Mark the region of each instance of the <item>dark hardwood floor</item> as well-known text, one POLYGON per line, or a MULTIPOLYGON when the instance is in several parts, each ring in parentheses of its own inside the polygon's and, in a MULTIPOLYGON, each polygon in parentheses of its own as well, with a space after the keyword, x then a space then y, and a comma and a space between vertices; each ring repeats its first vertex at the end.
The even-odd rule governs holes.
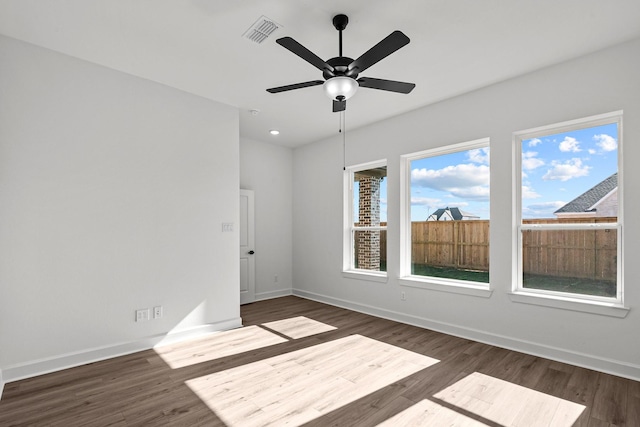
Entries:
POLYGON ((640 426, 640 383, 630 380, 503 349, 298 298, 286 297, 242 306, 242 316, 245 327, 178 344, 150 350, 7 384, 0 405, 0 426, 262 426, 266 425, 345 426, 533 426, 537 425, 567 427, 640 426))

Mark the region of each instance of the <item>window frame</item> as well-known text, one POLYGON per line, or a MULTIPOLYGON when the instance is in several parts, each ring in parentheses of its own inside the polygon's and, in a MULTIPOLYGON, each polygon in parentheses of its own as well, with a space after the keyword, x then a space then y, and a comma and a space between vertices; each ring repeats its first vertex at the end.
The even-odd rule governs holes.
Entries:
POLYGON ((401 156, 401 175, 400 190, 401 194, 400 215, 401 219, 400 230, 400 272, 399 283, 404 286, 413 287, 459 294, 488 298, 492 295, 491 278, 489 283, 442 278, 433 276, 411 275, 412 244, 411 231, 411 162, 415 160, 483 148, 491 148, 491 139, 487 137, 470 141, 451 144, 407 154, 401 156))
POLYGON ((620 317, 625 317, 629 309, 624 306, 624 290, 623 226, 624 210, 622 158, 623 146, 623 111, 614 112, 567 121, 513 133, 513 172, 514 180, 513 197, 515 202, 513 206, 513 241, 516 260, 513 265, 513 278, 510 296, 512 301, 620 317), (523 224, 522 207, 522 149, 523 141, 607 124, 617 124, 618 209, 617 222, 605 223, 595 223, 523 224), (523 233, 529 230, 541 231, 552 230, 607 230, 617 231, 616 297, 605 297, 529 288, 523 287, 523 233))
MULTIPOLYGON (((344 196, 343 205, 343 267, 342 269, 343 277, 383 282, 387 281, 387 271, 383 271, 360 269, 354 267, 354 240, 355 232, 360 230, 377 231, 387 230, 387 226, 375 226, 363 227, 354 225, 354 174, 358 172, 370 169, 384 167, 388 169, 387 159, 379 160, 350 166, 345 168, 343 176, 343 192, 344 196)), ((388 252, 387 255, 387 268, 388 270, 388 252)), ((387 189, 388 187, 388 172, 387 174, 387 189)))

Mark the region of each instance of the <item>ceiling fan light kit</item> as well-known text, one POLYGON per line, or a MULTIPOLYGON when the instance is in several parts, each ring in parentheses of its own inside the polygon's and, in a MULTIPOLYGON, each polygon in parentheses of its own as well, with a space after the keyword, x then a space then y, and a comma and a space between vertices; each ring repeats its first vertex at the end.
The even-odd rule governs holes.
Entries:
POLYGON ((328 97, 333 100, 338 100, 342 99, 347 100, 353 96, 359 87, 358 82, 352 78, 343 76, 337 76, 328 79, 324 82, 323 87, 328 97))
POLYGON ((276 40, 276 42, 320 70, 325 80, 315 80, 267 89, 271 93, 276 93, 308 87, 322 85, 326 93, 333 101, 333 112, 345 111, 346 107, 346 100, 353 96, 359 87, 362 87, 399 93, 407 94, 413 90, 415 84, 411 83, 364 77, 358 78, 359 74, 386 57, 409 43, 410 39, 400 31, 395 31, 355 60, 342 55, 342 32, 348 24, 348 16, 340 14, 333 17, 333 25, 339 33, 339 56, 325 61, 290 37, 284 37, 276 40))

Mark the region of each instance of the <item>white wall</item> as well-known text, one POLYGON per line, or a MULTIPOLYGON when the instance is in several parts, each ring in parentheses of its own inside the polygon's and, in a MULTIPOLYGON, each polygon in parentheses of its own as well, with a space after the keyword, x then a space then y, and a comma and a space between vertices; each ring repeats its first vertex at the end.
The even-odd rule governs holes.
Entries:
MULTIPOLYGON (((347 165, 382 159, 388 159, 388 283, 381 283, 342 277, 342 141, 336 137, 294 150, 294 293, 303 296, 523 351, 640 379, 640 340, 636 339, 640 326, 640 263, 635 262, 640 249, 640 223, 635 217, 640 208, 640 168, 636 167, 640 159, 640 80, 640 39, 632 42, 463 95, 347 134, 347 165), (625 319, 512 302, 507 294, 511 289, 515 248, 512 241, 513 132, 624 109, 624 204, 627 215, 624 229, 625 304, 632 308, 625 319), (491 286, 494 291, 490 299, 400 286, 397 279, 399 272, 399 206, 400 194, 399 167, 401 155, 435 147, 491 137, 491 286), (400 301, 400 291, 406 292, 407 301, 400 301)), ((417 84, 430 85, 426 80, 417 84)))
POLYGON ((291 149, 264 142, 241 138, 240 143, 240 188, 254 190, 255 204, 255 224, 256 300, 266 299, 291 294, 292 286, 292 167, 293 153, 291 149))
POLYGON ((238 238, 236 233, 221 233, 221 222, 238 222, 239 145, 237 109, 8 38, 0 37, 0 365, 6 381, 149 346, 167 333, 201 327, 210 330, 240 326, 238 238), (134 310, 163 305, 164 318, 134 323, 134 310))

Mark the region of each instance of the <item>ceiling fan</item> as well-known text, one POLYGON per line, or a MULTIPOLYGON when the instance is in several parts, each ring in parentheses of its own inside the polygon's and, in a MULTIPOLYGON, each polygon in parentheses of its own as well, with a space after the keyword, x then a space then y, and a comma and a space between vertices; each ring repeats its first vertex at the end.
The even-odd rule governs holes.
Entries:
POLYGON ((290 37, 284 37, 276 40, 276 42, 323 72, 324 80, 315 80, 267 89, 271 93, 276 93, 319 85, 323 85, 326 93, 333 101, 333 113, 346 110, 346 102, 356 91, 358 87, 362 87, 407 94, 413 90, 416 84, 368 77, 358 78, 359 74, 378 62, 409 43, 411 41, 403 32, 396 30, 355 60, 342 55, 342 32, 348 24, 348 17, 343 14, 337 14, 333 19, 333 25, 339 33, 339 56, 324 61, 312 52, 290 37))

